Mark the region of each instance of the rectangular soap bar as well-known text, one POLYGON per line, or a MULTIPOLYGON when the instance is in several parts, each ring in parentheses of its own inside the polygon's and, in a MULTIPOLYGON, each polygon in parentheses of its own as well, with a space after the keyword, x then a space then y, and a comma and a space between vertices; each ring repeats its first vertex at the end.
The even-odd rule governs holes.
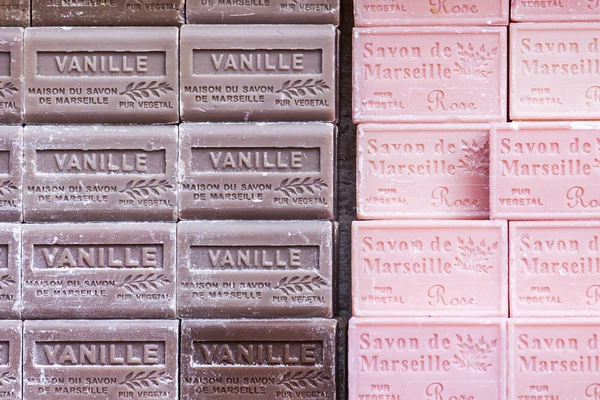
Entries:
POLYGON ((22 399, 22 321, 5 320, 0 322, 0 396, 3 398, 18 399, 22 399))
POLYGON ((244 219, 334 219, 334 144, 336 128, 331 124, 306 124, 181 124, 180 129, 179 165, 180 181, 179 209, 181 219, 210 219, 221 218, 244 219))
POLYGON ((600 21, 600 0, 511 0, 511 21, 520 22, 564 22, 587 21, 600 21))
POLYGON ((394 0, 390 1, 368 0, 357 0, 354 5, 355 26, 396 26, 419 25, 435 25, 446 26, 465 25, 469 26, 508 25, 509 15, 509 0, 394 0))
POLYGON ((506 400, 506 319, 394 318, 351 318, 349 329, 349 353, 348 360, 350 400, 377 399, 387 396, 398 399, 469 399, 506 400))
MULTIPOLYGON (((3 319, 13 318, 17 319, 21 318, 22 304, 21 281, 22 260, 21 253, 21 224, 14 224, 0 223, 0 318, 3 319)), ((0 393, 2 390, 2 386, 0 386, 0 393)))
POLYGON ((452 219, 487 219, 489 215, 489 148, 488 143, 489 125, 443 124, 409 125, 360 124, 357 130, 357 213, 359 219, 411 219, 419 218, 452 219))
MULTIPOLYGON (((23 39, 24 31, 22 28, 0 28, 0 124, 21 124, 23 119, 23 55, 24 43, 23 39)), ((0 14, 2 14, 2 8, 0 2, 0 14)))
POLYGON ((353 316, 451 316, 508 317, 508 235, 506 222, 500 221, 361 221, 353 223, 352 238, 352 270, 353 316))
POLYGON ((340 0, 310 0, 306 1, 282 0, 255 0, 240 2, 217 0, 188 0, 186 4, 187 24, 329 24, 337 26, 340 20, 340 0))
POLYGON ((104 221, 177 221, 177 147, 178 137, 177 126, 29 126, 25 128, 24 141, 24 184, 26 188, 24 195, 24 217, 27 222, 104 221))
POLYGON ((336 351, 336 321, 322 319, 292 320, 183 320, 181 328, 181 400, 226 400, 301 399, 336 399, 335 355, 336 351))
POLYGON ((177 236, 177 297, 178 316, 195 318, 308 317, 332 317, 333 251, 333 228, 331 222, 325 221, 196 221, 198 222, 179 222, 177 236))
POLYGON ((335 27, 328 25, 249 25, 242 28, 228 25, 214 25, 194 26, 186 25, 181 28, 181 120, 192 122, 258 122, 311 121, 331 122, 336 120, 337 35, 335 27))
POLYGON ((175 314, 175 245, 176 231, 175 224, 145 223, 90 224, 23 224, 23 317, 29 319, 70 318, 173 318, 175 314))
POLYGON ((600 174, 600 123, 513 123, 492 126, 490 142, 490 172, 491 214, 492 218, 514 220, 571 219, 600 219, 600 185, 597 178, 600 174))
POLYGON ((22 222, 22 191, 23 189, 22 180, 23 148, 22 149, 23 135, 23 127, 19 126, 4 126, 0 125, 0 221, 7 222, 22 222))
POLYGON ((101 0, 94 2, 85 3, 60 0, 32 0, 32 25, 37 26, 181 26, 184 22, 184 0, 148 1, 149 2, 125 0, 101 0))
POLYGON ((600 120, 600 86, 598 82, 600 75, 600 23, 535 23, 511 24, 510 31, 511 36, 510 63, 510 116, 512 120, 600 120))
POLYGON ((507 41, 506 27, 399 27, 395 28, 354 28, 353 48, 353 118, 355 123, 374 122, 477 122, 506 121, 507 41))
POLYGON ((178 321, 161 321, 157 320, 139 321, 100 320, 86 321, 53 320, 49 321, 24 321, 24 398, 56 400, 127 399, 137 400, 151 398, 178 399, 178 321))
POLYGON ((600 318, 569 318, 565 319, 549 318, 531 319, 519 318, 509 320, 508 327, 509 366, 508 385, 509 399, 544 398, 583 400, 596 400, 600 395, 600 384, 598 380, 600 373, 600 358, 598 351, 600 344, 600 318))
POLYGON ((30 4, 29 0, 0 0, 0 27, 27 27, 30 23, 30 4))
POLYGON ((593 317, 600 317, 600 285, 598 281, 600 274, 600 241, 598 233, 600 229, 600 222, 590 221, 541 221, 537 222, 511 222, 510 227, 510 293, 511 317, 570 317, 574 316, 593 317))
POLYGON ((25 106, 25 119, 28 124, 75 123, 85 124, 104 123, 122 123, 153 124, 178 122, 178 29, 174 27, 85 27, 65 28, 52 27, 48 28, 31 28, 26 31, 25 74, 26 87, 25 106))

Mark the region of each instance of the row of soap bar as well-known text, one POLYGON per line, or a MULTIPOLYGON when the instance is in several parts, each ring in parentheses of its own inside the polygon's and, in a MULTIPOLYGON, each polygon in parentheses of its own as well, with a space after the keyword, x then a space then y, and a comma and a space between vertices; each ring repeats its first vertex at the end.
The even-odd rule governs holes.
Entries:
POLYGON ((571 316, 600 317, 600 222, 582 221, 558 221, 512 222, 508 225, 505 221, 426 221, 360 221, 353 224, 352 254, 353 315, 370 317, 387 316, 402 316, 507 317, 510 313, 510 317, 562 317, 571 316))
POLYGON ((598 377, 600 373, 600 320, 579 318, 553 319, 509 319, 498 319, 454 319, 354 318, 350 321, 349 342, 349 399, 488 399, 505 400, 528 399, 597 399, 600 392, 598 377))
POLYGON ((0 368, 0 392, 4 397, 27 400, 42 399, 54 400, 75 399, 138 399, 156 398, 172 400, 213 399, 217 400, 266 399, 336 398, 336 320, 236 320, 132 321, 112 320, 98 321, 0 321, 0 348, 2 352, 2 364, 0 368))
POLYGON ((328 24, 338 25, 340 17, 339 0, 314 0, 299 2, 284 0, 186 0, 148 1, 143 2, 126 0, 0 0, 0 27, 5 26, 26 27, 30 25, 37 26, 179 26, 185 23, 196 24, 328 24))
POLYGON ((463 124, 416 125, 366 124, 358 126, 357 179, 357 206, 359 219, 462 219, 484 219, 491 215, 492 219, 521 220, 539 220, 550 219, 573 220, 600 219, 600 189, 595 182, 600 175, 600 124, 592 122, 531 122, 483 125, 463 124))
POLYGON ((280 124, 183 124, 178 126, 0 126, 0 220, 14 222, 119 221, 175 221, 184 219, 334 219, 335 155, 336 128, 331 123, 280 124))
POLYGON ((331 317, 334 282, 333 259, 336 227, 328 221, 232 221, 171 223, 37 224, 0 224, 0 318, 48 319, 107 318, 146 318, 171 319, 176 317, 215 318, 331 317))
POLYGON ((132 27, 26 28, 0 28, 0 123, 26 123, 31 124, 76 123, 175 124, 181 120, 195 122, 306 121, 333 122, 336 118, 337 90, 336 77, 337 31, 333 25, 248 25, 242 30, 225 25, 186 25, 180 29, 175 27, 132 27))
POLYGON ((585 23, 517 23, 510 26, 510 49, 507 48, 507 33, 505 27, 487 27, 355 28, 353 49, 354 59, 354 106, 353 118, 356 123, 377 122, 501 122, 507 121, 507 96, 510 104, 509 115, 511 120, 600 120, 600 87, 597 82, 600 75, 600 23, 585 23), (510 59, 510 75, 507 69, 510 59))

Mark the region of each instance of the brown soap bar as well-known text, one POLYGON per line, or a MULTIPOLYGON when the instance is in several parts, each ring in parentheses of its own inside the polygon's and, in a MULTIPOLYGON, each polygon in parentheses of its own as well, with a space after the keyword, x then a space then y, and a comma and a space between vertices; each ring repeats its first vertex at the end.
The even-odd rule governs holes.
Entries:
POLYGON ((179 222, 178 227, 177 246, 178 270, 177 274, 178 316, 183 317, 209 318, 272 317, 332 317, 332 239, 333 232, 332 223, 327 221, 199 221, 195 222, 179 222))
POLYGON ((193 122, 310 121, 330 122, 335 120, 336 100, 336 28, 328 25, 250 25, 239 27, 224 25, 185 25, 181 30, 181 120, 193 122))
POLYGON ((305 399, 336 400, 335 368, 336 339, 336 321, 323 319, 303 320, 183 320, 181 328, 181 400, 226 400, 305 399))
POLYGON ((0 27, 27 27, 30 23, 30 4, 29 0, 0 0, 0 27))
POLYGON ((32 25, 37 26, 181 26, 184 22, 184 0, 151 0, 147 1, 133 0, 95 0, 91 1, 79 0, 32 0, 31 10, 32 18, 32 25))
POLYGON ((210 219, 221 218, 246 219, 332 219, 334 215, 334 146, 335 126, 331 124, 297 124, 282 123, 278 124, 181 124, 180 129, 180 195, 179 199, 180 219, 210 219))
POLYGON ((24 157, 25 161, 24 176, 24 217, 27 222, 68 221, 177 221, 177 126, 26 126, 24 137, 24 157))
POLYGON ((0 321, 0 398, 18 399, 22 398, 22 321, 0 321))
MULTIPOLYGON (((24 43, 23 39, 24 31, 22 28, 0 28, 0 124, 21 124, 23 119, 23 53, 24 43)), ((0 14, 2 14, 1 7, 0 14)))
POLYGON ((178 27, 99 27, 93 28, 77 27, 72 28, 31 28, 26 31, 25 74, 26 89, 25 104, 25 121, 29 124, 74 123, 90 124, 97 123, 128 123, 143 124, 178 123, 178 27))
POLYGON ((88 321, 55 320, 51 321, 24 321, 24 384, 24 399, 71 400, 101 399, 106 400, 128 399, 135 400, 152 398, 170 400, 178 398, 178 321, 160 321, 156 320, 138 321, 100 320, 88 321))
POLYGON ((0 221, 5 222, 22 222, 22 175, 23 151, 22 147, 23 133, 23 128, 20 126, 0 126, 0 221))
POLYGON ((307 0, 303 1, 289 0, 247 0, 243 1, 229 0, 188 0, 186 4, 187 23, 192 24, 329 24, 338 26, 340 17, 339 11, 340 0, 307 0))
POLYGON ((86 224, 67 224, 23 225, 23 317, 29 319, 70 318, 171 318, 175 316, 175 249, 176 229, 175 224, 145 223, 133 223, 105 224, 90 223, 86 224))
MULTIPOLYGON (((21 224, 14 224, 0 223, 0 319, 13 318, 20 318, 22 305, 21 286, 21 224)), ((0 392, 2 391, 2 386, 0 386, 0 392)), ((0 349, 0 356, 2 354, 0 349)))

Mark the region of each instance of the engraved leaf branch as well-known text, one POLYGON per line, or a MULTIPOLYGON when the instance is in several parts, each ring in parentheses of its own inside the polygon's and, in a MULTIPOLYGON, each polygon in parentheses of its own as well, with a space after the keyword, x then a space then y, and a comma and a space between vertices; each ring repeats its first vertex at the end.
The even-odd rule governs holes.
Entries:
POLYGON ((140 274, 135 276, 133 275, 129 275, 119 284, 115 287, 122 288, 132 293, 145 291, 151 289, 157 289, 168 284, 172 282, 163 274, 158 274, 153 273, 146 275, 140 274))
POLYGON ((4 98, 8 95, 12 95, 14 93, 18 92, 18 88, 11 82, 8 82, 1 86, 0 87, 0 97, 4 98))
POLYGON ((143 389, 149 388, 153 386, 158 387, 162 384, 167 384, 173 381, 173 378, 169 376, 166 372, 150 371, 146 373, 140 372, 136 374, 133 372, 127 374, 123 381, 118 384, 127 386, 130 390, 143 389))
POLYGON ((281 279, 275 288, 283 292, 284 294, 289 295, 292 293, 312 292, 316 290, 329 285, 329 282, 319 275, 313 276, 307 275, 303 277, 298 276, 290 277, 285 277, 281 279))
POLYGON ((4 195, 14 192, 12 191, 16 191, 19 189, 12 183, 13 182, 9 180, 1 183, 0 184, 0 196, 6 196, 4 195))
POLYGON ((483 43, 477 50, 470 41, 468 45, 464 45, 458 41, 458 53, 460 57, 460 61, 455 63, 454 71, 458 72, 459 75, 484 79, 489 75, 493 72, 486 69, 498 53, 498 49, 496 46, 489 51, 483 43))
POLYGON ((167 94, 174 91, 174 90, 167 82, 157 83, 157 81, 152 81, 146 85, 146 82, 140 82, 136 86, 134 82, 128 84, 124 91, 118 94, 128 96, 132 100, 142 100, 148 98, 152 96, 159 97, 163 94, 167 94))
POLYGON ((306 371, 289 372, 282 376, 277 384, 283 385, 290 390, 308 388, 306 387, 318 388, 319 384, 322 384, 331 379, 324 371, 318 370, 310 370, 306 371))
POLYGON ((493 266, 488 264, 489 260, 498 249, 499 245, 497 241, 491 245, 487 245, 484 239, 477 245, 471 237, 465 241, 462 237, 457 238, 459 244, 458 247, 460 253, 455 259, 456 261, 454 266, 462 270, 475 272, 476 273, 488 273, 493 266))
POLYGON ((327 91, 331 88, 322 80, 313 81, 313 79, 309 79, 303 82, 301 80, 297 80, 292 83, 291 79, 285 82, 284 82, 282 86, 276 93, 281 93, 289 99, 293 99, 295 97, 304 97, 310 95, 316 95, 327 91))
POLYGON ((160 196, 161 192, 165 192, 175 187, 166 180, 149 179, 148 181, 144 180, 140 180, 136 182, 132 180, 127 182, 125 186, 119 193, 125 193, 133 199, 150 197, 152 195, 160 196))
POLYGON ((461 148, 464 153, 464 158, 458 161, 458 167, 464 169, 465 172, 475 175, 488 176, 489 174, 489 145, 488 141, 481 143, 479 143, 474 139, 470 145, 466 140, 461 140, 461 148))
POLYGON ((283 180, 278 188, 274 189, 274 191, 279 191, 283 193, 286 197, 291 197, 293 193, 293 195, 297 195, 302 194, 306 192, 313 194, 324 189, 329 186, 320 178, 314 178, 312 182, 310 176, 301 181, 301 178, 296 178, 291 180, 287 179, 283 180))
POLYGON ((13 278, 9 275, 4 275, 0 277, 0 289, 5 289, 3 288, 9 287, 14 284, 16 284, 16 283, 13 278))
POLYGON ((11 373, 7 371, 0 374, 0 387, 7 385, 11 385, 17 381, 16 377, 11 373))
POLYGON ((457 346, 460 350, 458 355, 455 354, 453 362, 458 368, 468 370, 472 369, 478 372, 485 372, 493 364, 484 362, 497 346, 498 341, 494 340, 488 343, 483 336, 478 341, 474 341, 470 334, 468 335, 465 341, 462 336, 457 334, 457 346))

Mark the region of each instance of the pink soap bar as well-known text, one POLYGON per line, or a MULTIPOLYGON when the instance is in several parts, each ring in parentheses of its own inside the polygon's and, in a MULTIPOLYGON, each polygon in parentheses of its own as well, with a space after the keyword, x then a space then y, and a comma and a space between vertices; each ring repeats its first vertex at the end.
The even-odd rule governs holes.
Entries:
POLYGON ((537 400, 541 399, 570 400, 596 400, 600 398, 600 318, 579 318, 559 319, 541 318, 539 319, 510 319, 508 323, 508 362, 509 366, 508 383, 508 393, 509 399, 537 400))
POLYGON ((511 20, 517 22, 560 22, 583 21, 600 21, 600 0, 511 0, 511 20))
POLYGON ((355 26, 390 26, 425 25, 508 25, 509 7, 509 0, 393 0, 389 1, 375 0, 356 0, 354 5, 355 26))
POLYGON ((502 221, 362 221, 353 223, 352 242, 352 270, 353 316, 476 316, 495 317, 508 316, 508 242, 507 224, 502 221))
POLYGON ((358 127, 357 172, 357 211, 359 219, 393 219, 416 218, 454 219, 480 219, 489 217, 489 150, 488 141, 489 125, 391 125, 365 124, 358 127))
POLYGON ((568 219, 600 219, 600 186, 598 178, 600 174, 600 123, 514 123, 493 125, 490 140, 490 211, 492 218, 514 220, 568 219))
POLYGON ((600 283, 597 278, 600 274, 600 222, 576 221, 548 221, 544 222, 515 222, 510 224, 510 298, 511 317, 560 317, 573 316, 600 317, 600 283))
POLYGON ((353 118, 356 123, 373 122, 506 122, 507 40, 506 27, 466 27, 460 28, 422 27, 418 28, 355 28, 353 44, 353 118))
POLYGON ((348 359, 349 381, 349 400, 378 400, 382 399, 413 400, 506 400, 506 319, 484 319, 366 318, 351 318, 349 329, 349 354, 348 359))
POLYGON ((510 116, 512 120, 581 120, 600 119, 600 23, 537 23, 533 24, 510 24, 510 116))

